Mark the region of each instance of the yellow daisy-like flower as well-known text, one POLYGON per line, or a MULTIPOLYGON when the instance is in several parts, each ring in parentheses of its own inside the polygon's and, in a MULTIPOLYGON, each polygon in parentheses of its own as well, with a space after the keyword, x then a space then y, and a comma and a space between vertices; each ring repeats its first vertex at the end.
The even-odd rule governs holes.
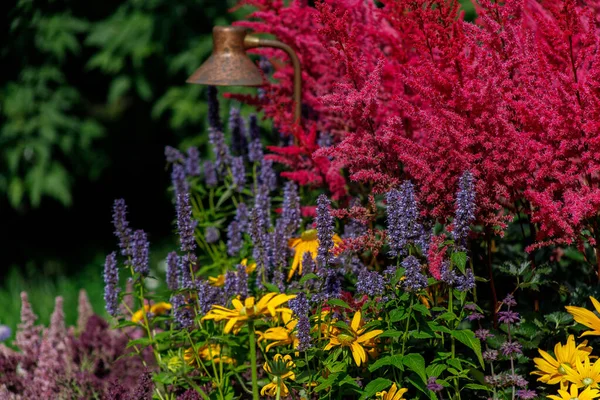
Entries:
POLYGON ((217 305, 213 305, 211 310, 201 320, 212 320, 217 321, 228 320, 224 328, 224 333, 229 333, 233 330, 233 334, 237 334, 245 322, 251 319, 256 319, 268 314, 275 318, 278 312, 291 313, 288 308, 282 308, 279 306, 296 297, 295 295, 291 295, 274 293, 269 293, 265 295, 255 304, 255 297, 247 297, 243 303, 238 299, 233 299, 232 302, 234 309, 230 309, 217 305))
POLYGON ((597 388, 600 381, 600 360, 596 360, 596 362, 592 364, 590 360, 587 356, 583 359, 577 358, 574 368, 564 365, 564 368, 566 372, 564 379, 574 384, 579 388, 590 387, 597 388))
POLYGON ((409 390, 405 388, 398 389, 396 383, 393 383, 393 384, 388 391, 376 392, 376 396, 378 400, 404 400, 404 399, 403 395, 409 390))
POLYGON ((273 342, 266 346, 265 350, 268 352, 272 347, 292 344, 293 348, 297 348, 299 341, 294 332, 296 326, 298 321, 297 319, 292 319, 292 315, 288 313, 283 313, 281 314, 284 325, 283 327, 276 327, 268 329, 264 333, 260 332, 257 332, 259 336, 259 341, 268 340, 273 342))
POLYGON ((330 342, 325 346, 324 350, 328 350, 336 346, 338 346, 350 348, 354 360, 358 366, 367 361, 367 353, 364 346, 368 347, 372 345, 372 340, 383 332, 383 330, 375 330, 367 332, 361 328, 362 323, 361 318, 361 312, 357 311, 354 315, 349 330, 333 332, 330 336, 330 342))
MULTIPOLYGON (((294 257, 291 268, 288 274, 288 282, 297 270, 301 276, 303 268, 302 261, 303 257, 306 252, 310 253, 313 259, 317 257, 319 242, 317 236, 317 229, 310 229, 302 233, 301 237, 289 239, 288 246, 295 251, 294 257)), ((333 236, 334 247, 338 246, 342 243, 342 239, 335 233, 333 236)))
POLYGON ((581 400, 592 400, 597 399, 600 395, 600 391, 588 387, 580 393, 576 385, 571 385, 570 390, 558 390, 558 395, 549 395, 548 398, 555 400, 574 400, 572 399, 581 400))
POLYGON ((575 369, 575 363, 578 358, 583 359, 587 358, 593 349, 587 346, 587 340, 577 346, 573 335, 569 335, 566 344, 557 343, 554 348, 555 357, 540 349, 537 350, 543 358, 534 358, 534 362, 537 370, 530 373, 533 375, 539 375, 538 381, 549 384, 556 384, 560 382, 564 382, 566 373, 565 366, 575 369))
POLYGON ((132 315, 131 320, 132 322, 137 323, 141 322, 144 317, 144 312, 148 313, 149 312, 154 315, 161 315, 168 311, 172 309, 172 304, 165 302, 160 302, 150 306, 146 304, 143 309, 138 310, 132 315))
MULTIPOLYGON (((593 330, 584 332, 580 337, 590 335, 600 335, 600 318, 595 314, 591 311, 587 309, 582 307, 570 306, 566 306, 567 311, 572 314, 576 322, 586 326, 593 330)), ((600 303, 594 298, 590 296, 590 300, 591 300, 596 310, 600 313, 600 303)))
MULTIPOLYGON (((208 361, 213 361, 214 363, 218 363, 222 362, 225 364, 231 364, 234 362, 232 358, 222 354, 222 347, 218 344, 207 344, 197 349, 198 356, 201 360, 208 361)), ((198 367, 198 359, 194 355, 192 346, 191 348, 186 349, 184 353, 184 361, 189 365, 198 367)))
MULTIPOLYGON (((216 287, 222 287, 225 283, 225 274, 221 274, 215 277, 208 277, 209 284, 216 287)), ((248 274, 251 274, 256 268, 256 263, 252 263, 248 265, 248 261, 247 259, 243 259, 240 263, 242 265, 246 267, 244 271, 248 274)))
POLYGON ((261 396, 267 396, 276 397, 278 390, 280 393, 280 397, 285 397, 289 395, 289 390, 285 383, 285 379, 295 380, 295 374, 293 370, 296 366, 290 355, 283 356, 280 354, 276 354, 271 361, 264 364, 263 368, 272 378, 271 382, 264 386, 261 390, 261 396))

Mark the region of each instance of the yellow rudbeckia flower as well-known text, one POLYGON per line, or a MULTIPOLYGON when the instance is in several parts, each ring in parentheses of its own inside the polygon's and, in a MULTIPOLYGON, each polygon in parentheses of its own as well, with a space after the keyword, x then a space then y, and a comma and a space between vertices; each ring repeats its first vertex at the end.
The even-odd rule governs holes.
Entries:
POLYGON ((131 320, 132 322, 137 323, 141 322, 144 317, 144 312, 148 313, 149 312, 154 315, 161 315, 168 311, 172 309, 172 304, 165 302, 160 302, 150 306, 146 304, 143 309, 138 310, 132 315, 131 320))
MULTIPOLYGON (((317 229, 310 229, 302 233, 301 237, 297 238, 293 238, 288 242, 288 246, 295 251, 294 257, 290 271, 289 271, 287 280, 289 281, 297 270, 300 276, 303 270, 302 260, 305 253, 307 252, 311 254, 313 260, 317 257, 319 242, 317 236, 317 229)), ((334 248, 338 246, 342 243, 342 239, 336 234, 333 235, 334 248)))
POLYGON ((600 395, 600 391, 588 387, 580 393, 576 385, 571 385, 570 390, 558 390, 558 395, 549 395, 548 398, 555 400, 571 400, 575 399, 580 400, 592 400, 597 399, 600 395))
POLYGON ((297 348, 299 341, 294 332, 296 326, 298 321, 297 319, 292 319, 292 315, 288 313, 283 313, 281 314, 284 325, 283 327, 276 327, 268 329, 263 333, 261 332, 256 332, 259 336, 259 342, 264 340, 275 341, 266 346, 265 351, 269 351, 272 347, 292 344, 293 348, 297 348))
POLYGON ((261 396, 267 396, 276 397, 278 390, 281 398, 289 395, 289 390, 285 383, 285 379, 295 380, 295 374, 293 371, 295 364, 290 355, 283 356, 280 354, 276 354, 271 361, 266 362, 263 367, 266 372, 273 377, 271 382, 264 386, 261 390, 261 396))
POLYGON ((361 329, 362 322, 361 317, 361 312, 357 310, 351 322, 350 329, 345 331, 336 331, 332 334, 330 334, 330 342, 325 346, 324 350, 328 350, 336 346, 338 346, 350 348, 354 360, 358 366, 367 361, 367 353, 365 350, 365 346, 369 347, 372 343, 371 341, 377 336, 384 332, 381 330, 375 330, 367 332, 363 329, 361 329))
MULTIPOLYGON (((582 307, 570 306, 566 306, 567 311, 572 314, 576 322, 586 326, 593 330, 584 332, 580 337, 590 335, 600 335, 600 318, 595 314, 591 311, 587 309, 582 307)), ((594 298, 590 296, 590 299, 595 307, 596 311, 600 313, 600 303, 594 298)))
POLYGON ((265 295, 256 303, 254 297, 247 297, 243 303, 238 299, 232 299, 233 310, 217 305, 213 305, 211 310, 201 320, 213 320, 217 321, 228 320, 224 328, 224 333, 230 333, 233 329, 234 335, 240 330, 242 325, 250 319, 256 319, 268 314, 275 318, 278 312, 291 313, 290 309, 279 307, 283 304, 297 296, 292 295, 273 293, 269 293, 265 295))
POLYGON ((565 365, 564 368, 566 372, 564 379, 572 383, 579 388, 583 388, 588 387, 597 388, 600 381, 600 360, 598 360, 592 364, 588 356, 583 359, 577 358, 575 365, 575 369, 565 365))
POLYGON ((214 363, 218 363, 222 362, 225 364, 232 364, 233 362, 232 358, 222 354, 222 347, 218 344, 207 344, 197 349, 198 357, 194 357, 193 348, 191 347, 185 350, 184 355, 184 361, 189 365, 198 367, 198 358, 204 361, 213 361, 214 363))
POLYGON ((554 357, 539 348, 538 351, 543 358, 534 358, 534 362, 537 370, 530 373, 533 375, 539 375, 538 381, 549 384, 556 384, 560 382, 564 382, 566 373, 565 366, 575 368, 575 364, 578 358, 583 359, 588 358, 593 348, 587 347, 587 340, 577 346, 573 335, 569 335, 566 344, 557 343, 554 348, 554 357))
MULTIPOLYGON (((225 274, 221 274, 215 277, 208 277, 209 284, 216 287, 222 287, 225 283, 225 274)), ((245 267, 245 271, 247 274, 251 274, 256 268, 256 263, 252 263, 248 265, 248 259, 244 259, 239 263, 245 267)))
POLYGON ((409 390, 405 388, 398 389, 396 383, 393 383, 393 384, 388 391, 376 392, 376 396, 378 400, 404 400, 404 399, 403 395, 409 390))

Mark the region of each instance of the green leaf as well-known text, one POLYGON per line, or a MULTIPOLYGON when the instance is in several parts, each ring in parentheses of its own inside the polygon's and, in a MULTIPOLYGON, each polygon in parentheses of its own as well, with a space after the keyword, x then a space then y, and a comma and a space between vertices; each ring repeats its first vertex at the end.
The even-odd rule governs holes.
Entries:
POLYGON ((329 305, 345 308, 349 309, 353 309, 347 303, 340 299, 330 299, 328 302, 329 305))
POLYGON ((409 369, 419 375, 425 384, 427 380, 425 365, 425 361, 422 355, 414 353, 412 353, 405 356, 402 360, 403 364, 409 369))
POLYGON ((395 330, 391 329, 393 330, 387 330, 378 336, 379 338, 388 337, 394 338, 399 337, 403 335, 403 332, 395 330))
POLYGON ((403 370, 402 356, 398 355, 390 355, 378 359, 377 361, 369 365, 368 369, 371 372, 375 371, 380 368, 386 366, 393 366, 402 370, 403 370))
POLYGON ((328 376, 328 378, 323 380, 314 390, 317 392, 327 389, 331 388, 337 379, 340 374, 341 373, 333 373, 328 376))
POLYGON ((108 91, 107 102, 110 104, 114 103, 121 97, 130 89, 131 85, 131 80, 128 76, 122 75, 117 77, 111 82, 110 87, 108 91))
POLYGON ((459 330, 457 331, 451 331, 451 335, 459 341, 474 351, 477 357, 482 368, 484 368, 484 362, 482 357, 481 344, 479 340, 475 336, 474 332, 470 330, 459 330))
POLYGON ((464 274, 465 272, 466 263, 467 259, 467 256, 465 252, 453 252, 451 256, 451 260, 454 265, 456 265, 459 270, 464 274))
POLYGON ((413 310, 419 311, 420 313, 424 315, 431 316, 431 313, 429 309, 422 304, 417 304, 412 306, 413 310))
POLYGON ((313 273, 310 273, 303 275, 299 282, 300 286, 309 280, 313 279, 317 279, 319 277, 315 274, 313 273))
POLYGON ((447 367, 445 365, 441 364, 431 364, 427 367, 426 372, 428 376, 430 376, 439 377, 447 367))
POLYGON ((367 399, 373 397, 376 393, 384 390, 390 387, 393 383, 391 380, 383 378, 377 378, 371 381, 365 388, 365 390, 359 400, 367 399))
POLYGON ((18 177, 13 177, 10 182, 8 189, 8 197, 11 205, 16 208, 21 202, 23 197, 24 191, 24 186, 22 180, 18 177))
POLYGON ((390 312, 390 322, 393 323, 397 322, 402 321, 407 314, 404 309, 396 309, 390 312))
POLYGON ((265 288, 269 290, 271 292, 279 293, 279 289, 277 285, 270 283, 265 282, 264 284, 265 288))
POLYGON ((465 388, 479 390, 491 391, 491 388, 488 387, 484 385, 478 384, 468 383, 470 384, 465 384, 463 387, 465 388))

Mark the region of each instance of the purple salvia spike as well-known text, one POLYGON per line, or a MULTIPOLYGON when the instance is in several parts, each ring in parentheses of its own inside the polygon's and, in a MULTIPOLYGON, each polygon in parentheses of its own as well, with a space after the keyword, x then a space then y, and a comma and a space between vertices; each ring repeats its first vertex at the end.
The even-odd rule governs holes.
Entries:
POLYGON ((200 176, 200 156, 198 148, 192 146, 187 149, 187 157, 185 161, 185 171, 188 176, 200 176))
POLYGON ((232 161, 231 170, 233 182, 234 187, 235 187, 237 192, 243 192, 246 182, 246 175, 244 161, 242 157, 235 157, 232 161))
POLYGON ((195 250, 196 246, 194 232, 196 223, 192 218, 192 209, 190 201, 190 196, 187 192, 186 194, 180 194, 177 199, 177 221, 178 231, 180 238, 182 252, 191 252, 195 250))
POLYGON ((172 170, 171 175, 171 179, 174 191, 175 199, 176 199, 181 195, 186 195, 189 191, 189 185, 186 179, 185 167, 179 164, 174 164, 172 170))
POLYGON ((129 227, 129 223, 126 217, 127 211, 127 207, 124 199, 118 199, 114 201, 113 212, 113 225, 115 229, 114 233, 119 240, 119 247, 123 256, 131 256, 131 251, 132 231, 129 227))
POLYGON ((330 200, 323 194, 318 197, 317 204, 317 218, 316 216, 317 234, 319 244, 317 256, 317 266, 320 268, 324 268, 332 262, 331 250, 333 249, 334 245, 333 239, 334 231, 334 221, 330 211, 330 200))
POLYGON ((146 233, 142 230, 135 230, 133 237, 132 265, 135 272, 143 276, 147 276, 150 272, 149 263, 149 244, 146 233))
POLYGON ((208 108, 208 117, 209 127, 218 130, 222 131, 223 127, 220 116, 220 107, 219 102, 217 97, 218 91, 215 86, 208 86, 207 90, 208 108))
POLYGON ((459 189, 456 200, 456 212, 454 221, 452 234, 456 244, 461 248, 466 248, 466 243, 468 235, 470 231, 470 225, 474 222, 476 209, 475 198, 476 194, 475 191, 474 178, 470 171, 465 171, 459 180, 459 189))
POLYGON ((176 252, 170 252, 167 256, 167 268, 166 275, 167 285, 170 291, 175 291, 179 289, 178 280, 179 257, 176 252))

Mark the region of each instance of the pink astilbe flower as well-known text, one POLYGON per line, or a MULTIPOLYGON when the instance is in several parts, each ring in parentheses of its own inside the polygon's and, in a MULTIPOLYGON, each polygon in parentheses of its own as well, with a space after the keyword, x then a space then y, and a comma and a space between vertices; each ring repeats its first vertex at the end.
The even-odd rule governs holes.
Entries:
POLYGON ((37 366, 33 375, 33 382, 26 390, 26 395, 30 398, 42 398, 47 399, 56 398, 60 389, 60 384, 59 379, 64 371, 64 365, 60 360, 60 352, 54 348, 51 332, 47 329, 42 340, 37 366))
POLYGON ((439 280, 442 278, 442 267, 446 253, 447 246, 442 245, 446 239, 444 235, 435 235, 432 236, 427 255, 429 272, 430 272, 432 276, 439 280))
POLYGON ((39 353, 41 342, 41 327, 35 325, 38 318, 33 311, 26 292, 22 292, 20 293, 22 305, 21 310, 21 320, 16 333, 16 339, 14 343, 21 351, 28 364, 31 362, 35 362, 39 353))
POLYGON ((86 326, 89 319, 94 313, 93 309, 88 297, 87 293, 84 288, 79 291, 78 303, 78 307, 77 332, 83 332, 86 326))
MULTIPOLYGON (((290 168, 288 175, 302 184, 328 186, 338 196, 349 188, 331 178, 346 170, 350 180, 366 185, 365 191, 385 192, 407 178, 415 182, 425 214, 443 222, 454 214, 454 191, 465 168, 474 174, 478 221, 501 235, 519 203, 536 227, 536 245, 581 243, 586 229, 596 238, 589 241, 600 254, 600 226, 596 223, 600 202, 600 47, 599 2, 521 0, 500 4, 486 0, 479 1, 475 23, 463 21, 459 1, 439 2, 408 0, 382 0, 379 9, 372 1, 324 0, 311 7, 302 1, 243 0, 256 8, 251 20, 239 23, 256 31, 273 34, 297 50, 303 69, 303 104, 314 112, 302 121, 307 132, 330 132, 334 145, 321 149, 312 136, 294 146, 274 149, 274 159, 290 168), (319 160, 326 160, 327 168, 317 166, 319 160)), ((258 104, 283 132, 294 133, 291 115, 292 70, 289 63, 279 64, 274 76, 278 83, 267 86, 267 95, 258 104)), ((283 57, 279 50, 259 50, 264 56, 283 57)))

